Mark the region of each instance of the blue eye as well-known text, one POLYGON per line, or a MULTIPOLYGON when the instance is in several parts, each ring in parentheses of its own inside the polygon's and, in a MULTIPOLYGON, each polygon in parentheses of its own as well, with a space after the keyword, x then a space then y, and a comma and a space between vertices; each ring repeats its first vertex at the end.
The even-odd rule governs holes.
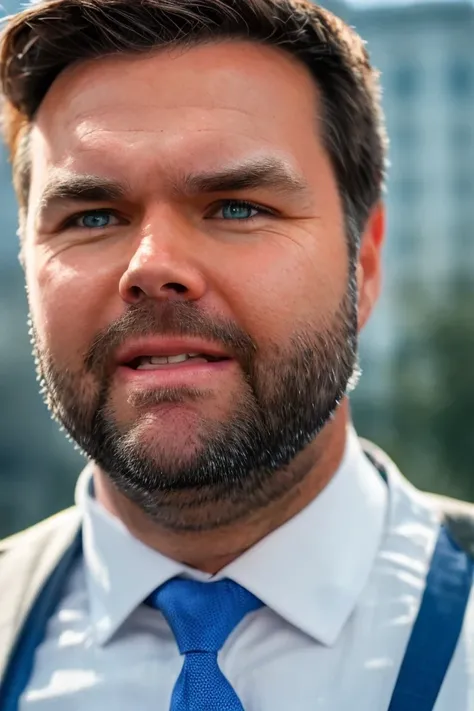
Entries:
POLYGON ((86 213, 76 219, 77 226, 89 229, 102 229, 111 226, 114 216, 110 212, 102 211, 96 211, 92 212, 86 213))
POLYGON ((222 219, 229 220, 248 220, 265 211, 258 208, 250 203, 239 201, 229 201, 220 207, 216 214, 222 219))

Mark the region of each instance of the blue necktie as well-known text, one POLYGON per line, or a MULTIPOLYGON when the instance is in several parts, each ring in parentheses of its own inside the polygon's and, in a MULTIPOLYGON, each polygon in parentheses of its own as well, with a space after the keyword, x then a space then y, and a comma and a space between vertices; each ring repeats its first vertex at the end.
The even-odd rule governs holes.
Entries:
POLYGON ((161 611, 173 631, 180 653, 185 657, 183 666, 173 690, 170 711, 244 711, 238 696, 218 666, 217 656, 231 632, 248 613, 262 606, 262 602, 235 582, 225 579, 212 583, 176 578, 169 581, 152 593, 147 600, 147 604, 161 611))

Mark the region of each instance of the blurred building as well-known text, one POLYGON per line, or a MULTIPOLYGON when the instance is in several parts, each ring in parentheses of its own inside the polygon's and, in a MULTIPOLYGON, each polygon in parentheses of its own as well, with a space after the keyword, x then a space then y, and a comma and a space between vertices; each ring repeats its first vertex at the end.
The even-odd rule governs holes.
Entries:
POLYGON ((384 293, 376 313, 362 339, 364 374, 361 389, 368 397, 389 398, 393 387, 390 364, 400 351, 411 346, 410 319, 415 304, 410 303, 415 291, 421 288, 429 299, 442 301, 445 290, 456 280, 474 274, 474 47, 474 3, 470 0, 421 0, 417 2, 399 1, 354 0, 350 5, 326 2, 327 6, 352 24, 366 41, 373 61, 382 74, 383 98, 391 146, 387 197, 388 227, 385 255, 384 293))

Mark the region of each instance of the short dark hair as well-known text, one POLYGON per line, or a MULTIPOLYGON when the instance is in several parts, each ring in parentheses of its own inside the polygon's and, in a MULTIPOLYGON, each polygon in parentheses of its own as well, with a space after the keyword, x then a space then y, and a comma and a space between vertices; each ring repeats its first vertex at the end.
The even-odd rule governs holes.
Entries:
POLYGON ((309 69, 319 89, 322 101, 321 131, 338 183, 353 249, 357 246, 358 238, 374 205, 380 200, 384 182, 387 142, 380 102, 378 75, 371 65, 363 42, 359 36, 341 20, 325 9, 307 0, 38 0, 28 8, 9 18, 1 39, 0 54, 0 88, 3 93, 3 128, 13 167, 13 179, 22 215, 26 213, 30 182, 29 133, 37 111, 52 84, 61 72, 73 63, 114 54, 138 54, 173 45, 193 46, 200 43, 230 39, 254 41, 278 47, 296 57, 309 69))

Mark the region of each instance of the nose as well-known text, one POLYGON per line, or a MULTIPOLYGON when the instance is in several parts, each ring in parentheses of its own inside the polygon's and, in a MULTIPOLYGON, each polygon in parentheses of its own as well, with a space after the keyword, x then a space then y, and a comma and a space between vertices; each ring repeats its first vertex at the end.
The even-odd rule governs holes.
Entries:
POLYGON ((172 300, 199 300, 207 290, 206 281, 194 257, 198 251, 190 234, 192 226, 187 226, 180 221, 161 214, 151 220, 147 220, 147 228, 140 237, 138 244, 120 280, 119 291, 122 299, 129 304, 136 304, 145 299, 172 300))

